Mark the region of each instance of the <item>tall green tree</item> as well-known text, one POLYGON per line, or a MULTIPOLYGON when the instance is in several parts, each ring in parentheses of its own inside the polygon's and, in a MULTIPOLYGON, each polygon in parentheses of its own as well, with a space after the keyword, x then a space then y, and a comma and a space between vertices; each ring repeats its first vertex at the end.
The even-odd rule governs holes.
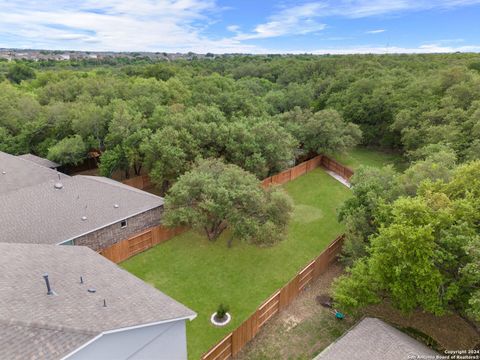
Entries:
POLYGON ((187 225, 205 234, 209 240, 214 241, 228 228, 231 234, 228 243, 230 247, 234 239, 242 240, 261 245, 270 245, 282 239, 292 210, 292 203, 286 194, 276 189, 263 190, 257 179, 251 174, 234 165, 227 165, 220 160, 201 160, 198 165, 180 177, 167 194, 165 201, 165 223, 172 226, 187 225))

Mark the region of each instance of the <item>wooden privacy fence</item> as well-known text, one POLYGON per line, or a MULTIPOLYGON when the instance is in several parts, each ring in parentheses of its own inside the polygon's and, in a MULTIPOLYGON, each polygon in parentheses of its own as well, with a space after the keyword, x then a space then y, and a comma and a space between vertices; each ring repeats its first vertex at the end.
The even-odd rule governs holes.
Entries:
POLYGON ((130 238, 118 242, 100 252, 100 254, 112 261, 118 263, 169 239, 185 231, 187 228, 169 228, 160 225, 148 229, 130 238))
POLYGON ((328 170, 332 171, 346 179, 349 180, 354 173, 354 171, 347 167, 330 158, 326 156, 323 156, 321 161, 321 165, 328 170))
POLYGON ((277 174, 267 178, 262 181, 262 186, 267 187, 273 184, 283 184, 295 179, 300 176, 316 168, 321 165, 323 155, 319 155, 315 157, 296 166, 283 171, 277 174))
POLYGON ((223 339, 209 351, 201 357, 201 360, 226 360, 236 355, 259 331, 268 320, 291 304, 296 297, 314 280, 326 270, 332 262, 334 262, 341 249, 344 238, 343 234, 334 240, 319 256, 312 261, 304 268, 290 281, 267 300, 246 320, 236 329, 223 339))
MULTIPOLYGON (((300 176, 311 171, 320 166, 332 171, 348 180, 355 173, 351 169, 341 164, 325 155, 319 155, 311 159, 263 180, 261 183, 264 188, 273 184, 283 184, 295 179, 300 176)), ((143 175, 124 180, 122 182, 127 185, 140 189, 152 188, 153 184, 148 175, 143 175)))

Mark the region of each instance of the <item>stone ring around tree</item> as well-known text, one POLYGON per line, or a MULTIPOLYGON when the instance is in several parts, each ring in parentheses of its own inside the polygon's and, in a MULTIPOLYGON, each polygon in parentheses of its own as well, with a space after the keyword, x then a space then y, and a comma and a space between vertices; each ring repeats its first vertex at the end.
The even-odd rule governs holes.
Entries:
POLYGON ((222 327, 230 323, 231 319, 231 315, 227 312, 223 318, 219 318, 218 319, 216 311, 211 315, 211 319, 210 320, 213 325, 220 327, 222 327))

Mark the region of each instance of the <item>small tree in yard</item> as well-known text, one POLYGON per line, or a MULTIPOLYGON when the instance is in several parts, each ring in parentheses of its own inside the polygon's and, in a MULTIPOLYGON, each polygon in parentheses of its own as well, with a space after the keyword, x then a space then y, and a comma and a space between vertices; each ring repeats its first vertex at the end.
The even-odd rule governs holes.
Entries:
POLYGON ((224 319, 229 310, 228 306, 224 305, 225 304, 220 304, 217 309, 216 314, 217 319, 220 320, 224 319))
POLYGON ((180 177, 167 194, 165 201, 165 224, 172 226, 189 226, 205 233, 209 240, 215 241, 227 227, 232 233, 227 245, 231 246, 233 239, 236 238, 258 244, 269 245, 281 239, 285 231, 292 209, 291 199, 283 192, 277 189, 262 190, 256 177, 235 165, 225 164, 221 160, 213 159, 200 161, 193 169, 180 177))

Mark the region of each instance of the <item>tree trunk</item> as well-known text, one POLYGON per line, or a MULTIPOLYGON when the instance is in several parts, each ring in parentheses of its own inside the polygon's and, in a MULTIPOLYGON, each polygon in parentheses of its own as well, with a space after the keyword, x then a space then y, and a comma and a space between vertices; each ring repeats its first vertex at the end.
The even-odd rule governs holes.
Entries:
POLYGON ((165 195, 169 188, 170 184, 169 180, 163 180, 162 185, 160 191, 161 195, 164 196, 165 196, 165 195))
POLYGON ((220 236, 222 232, 226 229, 227 225, 223 220, 220 220, 213 223, 212 223, 210 227, 204 227, 207 237, 210 241, 214 241, 220 236))
POLYGON ((142 165, 137 163, 134 163, 133 167, 134 169, 135 175, 138 176, 139 176, 141 171, 142 165))

